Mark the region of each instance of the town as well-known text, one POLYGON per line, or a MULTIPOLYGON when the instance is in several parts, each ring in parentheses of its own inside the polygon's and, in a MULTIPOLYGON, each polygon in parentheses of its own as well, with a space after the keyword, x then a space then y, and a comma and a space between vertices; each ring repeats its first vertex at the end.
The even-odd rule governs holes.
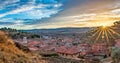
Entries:
MULTIPOLYGON (((108 48, 107 49, 108 45, 106 44, 101 42, 97 42, 97 43, 90 45, 92 44, 87 43, 83 43, 79 41, 80 42, 74 42, 74 39, 66 37, 62 37, 58 39, 54 37, 43 36, 45 37, 41 38, 40 38, 39 42, 38 40, 34 41, 36 40, 32 41, 34 40, 28 40, 27 37, 24 37, 23 40, 22 39, 19 43, 26 46, 32 51, 40 51, 38 50, 43 51, 52 51, 56 52, 61 56, 66 58, 77 59, 79 60, 78 58, 80 57, 78 56, 83 56, 84 58, 95 57, 95 56, 101 58, 105 57, 109 57, 110 56, 110 52, 108 48)), ((115 44, 111 47, 117 46, 115 47, 120 47, 120 39, 115 40, 115 44)), ((17 42, 16 40, 15 42, 17 42)))
POLYGON ((120 63, 120 0, 0 0, 0 63, 120 63))
MULTIPOLYGON (((107 58, 110 58, 111 57, 111 53, 113 48, 118 47, 119 49, 120 45, 120 42, 119 33, 117 33, 119 30, 119 21, 114 23, 114 26, 110 26, 113 28, 116 28, 109 32, 114 32, 114 34, 113 34, 116 38, 117 39, 112 38, 114 36, 108 35, 109 36, 111 36, 111 39, 110 38, 108 43, 106 42, 109 40, 104 39, 108 36, 106 36, 107 32, 106 33, 105 35, 104 32, 105 31, 111 30, 110 27, 106 27, 102 26, 103 27, 92 28, 87 31, 88 32, 80 33, 72 33, 74 34, 68 33, 63 33, 59 34, 61 33, 55 34, 57 33, 49 34, 49 32, 47 36, 47 34, 42 34, 40 35, 32 33, 20 31, 15 29, 8 28, 4 27, 6 28, 1 28, 0 30, 4 31, 5 33, 6 31, 6 35, 8 35, 13 39, 16 44, 20 44, 20 45, 24 46, 30 50, 30 51, 36 53, 34 52, 39 52, 41 55, 41 52, 45 52, 42 55, 45 53, 48 54, 50 54, 54 52, 54 53, 63 58, 71 59, 76 60, 88 61, 93 59, 96 58, 100 60, 107 58), (99 32, 102 31, 101 34, 101 36, 98 35, 100 35, 99 32), (96 33, 97 31, 98 33, 98 34, 96 33), (97 39, 98 38, 100 39, 97 39), (94 42, 96 43, 93 43, 94 42)), ((23 49, 24 49, 24 47, 20 48, 23 49)), ((19 47, 18 45, 16 46, 19 47)), ((112 61, 107 61, 110 62, 112 61)))
MULTIPOLYGON (((51 52, 55 52, 57 54, 61 57, 70 59, 81 60, 96 58, 101 59, 105 58, 110 57, 111 53, 111 48, 114 47, 120 47, 120 40, 119 38, 114 40, 113 42, 115 42, 111 45, 106 44, 108 43, 104 43, 104 42, 99 40, 98 42, 92 44, 92 43, 88 41, 92 38, 85 38, 87 34, 91 34, 89 33, 85 32, 87 33, 72 34, 74 35, 67 34, 63 35, 65 34, 57 34, 59 35, 55 34, 42 35, 40 36, 34 35, 31 37, 30 38, 31 34, 23 35, 21 39, 20 37, 18 36, 20 35, 15 35, 20 38, 18 39, 19 38, 14 38, 15 36, 13 37, 14 39, 14 43, 15 42, 27 47, 29 50, 34 52, 37 51, 51 52), (36 37, 33 37, 34 36, 36 37)), ((15 34, 14 32, 11 32, 11 34, 15 34)), ((15 33, 17 34, 18 33, 20 32, 17 32, 15 33)), ((95 29, 91 29, 89 30, 93 30, 95 29)), ((90 37, 92 37, 91 35, 90 37)))

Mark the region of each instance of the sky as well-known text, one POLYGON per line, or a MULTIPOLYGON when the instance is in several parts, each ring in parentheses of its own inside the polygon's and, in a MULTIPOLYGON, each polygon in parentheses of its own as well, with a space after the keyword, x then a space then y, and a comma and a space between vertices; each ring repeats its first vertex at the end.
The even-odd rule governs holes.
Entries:
POLYGON ((55 28, 72 27, 93 27, 105 25, 106 26, 110 26, 114 23, 112 22, 119 21, 120 19, 120 0, 0 0, 0 28, 5 27, 13 28, 18 29, 44 29, 55 28))

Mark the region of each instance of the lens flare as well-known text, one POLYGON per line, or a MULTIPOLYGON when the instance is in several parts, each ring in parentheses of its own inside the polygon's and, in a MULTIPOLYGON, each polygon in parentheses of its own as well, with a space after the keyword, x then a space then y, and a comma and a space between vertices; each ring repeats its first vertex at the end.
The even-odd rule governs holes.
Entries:
POLYGON ((95 29, 94 29, 93 33, 92 38, 94 37, 94 43, 99 42, 101 41, 106 43, 107 45, 111 45, 111 44, 110 40, 113 39, 115 40, 115 38, 116 40, 115 35, 120 36, 120 34, 118 32, 114 31, 114 30, 111 26, 103 25, 99 27, 95 29))

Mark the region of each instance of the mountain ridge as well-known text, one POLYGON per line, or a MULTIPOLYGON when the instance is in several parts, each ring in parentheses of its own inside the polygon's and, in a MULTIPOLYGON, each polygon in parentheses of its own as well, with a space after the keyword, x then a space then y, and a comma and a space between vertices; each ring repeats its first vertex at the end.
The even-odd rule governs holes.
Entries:
POLYGON ((25 32, 38 33, 83 33, 87 32, 87 31, 92 29, 93 28, 86 27, 80 28, 76 28, 69 27, 65 28, 61 28, 49 29, 37 29, 25 30, 21 30, 25 32))

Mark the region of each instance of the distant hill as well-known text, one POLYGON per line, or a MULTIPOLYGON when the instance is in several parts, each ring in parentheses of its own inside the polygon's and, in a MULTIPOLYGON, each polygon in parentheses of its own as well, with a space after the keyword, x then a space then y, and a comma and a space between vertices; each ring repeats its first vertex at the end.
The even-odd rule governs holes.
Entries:
POLYGON ((83 28, 62 28, 50 29, 37 29, 27 30, 23 30, 24 32, 37 33, 37 34, 44 33, 84 33, 92 29, 92 28, 85 27, 83 28))
POLYGON ((23 30, 19 30, 10 28, 4 27, 5 28, 0 28, 1 31, 3 31, 9 35, 9 37, 11 37, 13 39, 17 39, 21 38, 22 40, 23 37, 34 38, 39 38, 41 36, 36 34, 25 32, 23 30))

